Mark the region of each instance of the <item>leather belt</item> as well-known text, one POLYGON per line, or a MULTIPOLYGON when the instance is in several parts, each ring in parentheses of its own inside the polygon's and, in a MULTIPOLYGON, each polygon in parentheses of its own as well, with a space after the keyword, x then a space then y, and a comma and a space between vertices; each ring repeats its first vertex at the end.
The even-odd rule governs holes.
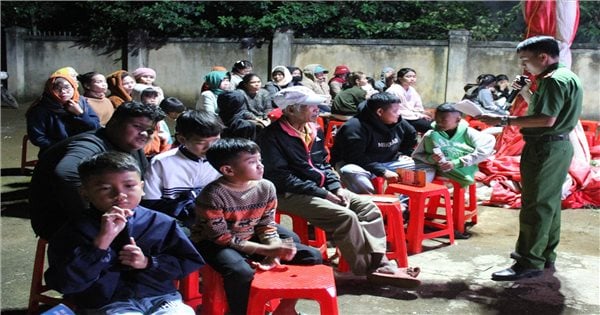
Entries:
POLYGON ((523 138, 526 142, 533 142, 540 141, 547 142, 558 141, 562 141, 569 140, 569 134, 560 134, 556 135, 550 135, 534 136, 530 136, 524 135, 523 138))

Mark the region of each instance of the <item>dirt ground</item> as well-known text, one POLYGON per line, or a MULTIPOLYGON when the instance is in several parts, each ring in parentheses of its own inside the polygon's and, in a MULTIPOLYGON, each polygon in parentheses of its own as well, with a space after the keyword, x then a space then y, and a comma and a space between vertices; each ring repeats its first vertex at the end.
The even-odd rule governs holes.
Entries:
MULTIPOLYGON (((423 269, 420 278, 423 283, 419 288, 409 290, 371 285, 362 278, 346 274, 335 273, 340 314, 346 315, 383 314, 540 314, 548 315, 569 314, 600 314, 600 209, 571 209, 562 211, 562 238, 555 272, 547 272, 539 278, 513 282, 493 282, 490 278, 492 272, 508 267, 512 262, 508 255, 513 250, 518 230, 518 211, 499 208, 479 206, 479 223, 471 228, 472 238, 465 240, 457 240, 454 246, 446 245, 447 239, 427 241, 424 253, 409 256, 409 264, 423 269)), ((20 173, 21 141, 25 131, 24 113, 26 106, 22 105, 19 109, 1 108, 1 226, 1 314, 26 314, 36 240, 29 223, 26 198, 30 177, 20 173)), ((305 314, 319 314, 318 305, 312 301, 301 301, 297 308, 305 314)), ((35 158, 37 150, 30 146, 29 158, 35 158)))

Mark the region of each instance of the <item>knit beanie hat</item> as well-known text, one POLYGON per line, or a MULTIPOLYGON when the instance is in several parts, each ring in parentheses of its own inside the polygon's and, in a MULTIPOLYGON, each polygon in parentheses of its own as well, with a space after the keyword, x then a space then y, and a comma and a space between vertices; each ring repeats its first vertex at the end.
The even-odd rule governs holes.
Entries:
POLYGON ((141 77, 145 75, 151 75, 155 77, 156 77, 156 71, 150 68, 139 67, 141 68, 137 68, 132 74, 136 80, 136 81, 141 77))

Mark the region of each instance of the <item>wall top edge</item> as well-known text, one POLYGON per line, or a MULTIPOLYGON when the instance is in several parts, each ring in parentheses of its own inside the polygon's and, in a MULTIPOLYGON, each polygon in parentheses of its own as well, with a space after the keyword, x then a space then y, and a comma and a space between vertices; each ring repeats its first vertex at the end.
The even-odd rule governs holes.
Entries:
MULTIPOLYGON (((332 45, 347 45, 349 44, 370 46, 377 45, 395 45, 402 46, 406 45, 445 46, 449 45, 449 40, 408 40, 386 39, 337 39, 325 38, 321 39, 317 38, 294 38, 292 45, 313 45, 317 44, 332 45)), ((212 43, 223 43, 228 44, 235 43, 239 43, 241 39, 223 38, 185 37, 183 38, 168 38, 166 43, 185 42, 212 43)), ((515 48, 519 41, 474 41, 472 40, 468 42, 468 46, 474 48, 515 48)), ((58 35, 54 36, 26 34, 23 39, 34 41, 77 41, 83 38, 78 36, 58 35)), ((596 50, 600 49, 600 43, 578 43, 571 46, 572 49, 592 49, 596 50)), ((266 41, 262 47, 268 46, 271 41, 266 41)))

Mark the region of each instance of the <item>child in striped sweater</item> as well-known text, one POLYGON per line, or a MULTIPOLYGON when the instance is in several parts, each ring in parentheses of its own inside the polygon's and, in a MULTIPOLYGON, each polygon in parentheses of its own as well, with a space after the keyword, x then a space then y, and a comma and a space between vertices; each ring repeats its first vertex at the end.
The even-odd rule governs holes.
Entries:
MULTIPOLYGON (((229 138, 216 141, 206 153, 206 157, 211 165, 223 175, 205 187, 196 200, 196 224, 192 230, 192 239, 208 264, 223 276, 225 290, 231 314, 246 314, 250 286, 254 275, 254 268, 266 270, 280 267, 281 260, 291 264, 307 265, 322 263, 321 254, 317 249, 301 244, 296 234, 276 224, 274 220, 277 203, 275 186, 269 181, 262 178, 264 169, 258 145, 252 141, 239 138, 229 138), (291 238, 293 242, 288 243, 281 240, 291 238)), ((295 314, 295 300, 283 300, 274 314, 295 314)))

